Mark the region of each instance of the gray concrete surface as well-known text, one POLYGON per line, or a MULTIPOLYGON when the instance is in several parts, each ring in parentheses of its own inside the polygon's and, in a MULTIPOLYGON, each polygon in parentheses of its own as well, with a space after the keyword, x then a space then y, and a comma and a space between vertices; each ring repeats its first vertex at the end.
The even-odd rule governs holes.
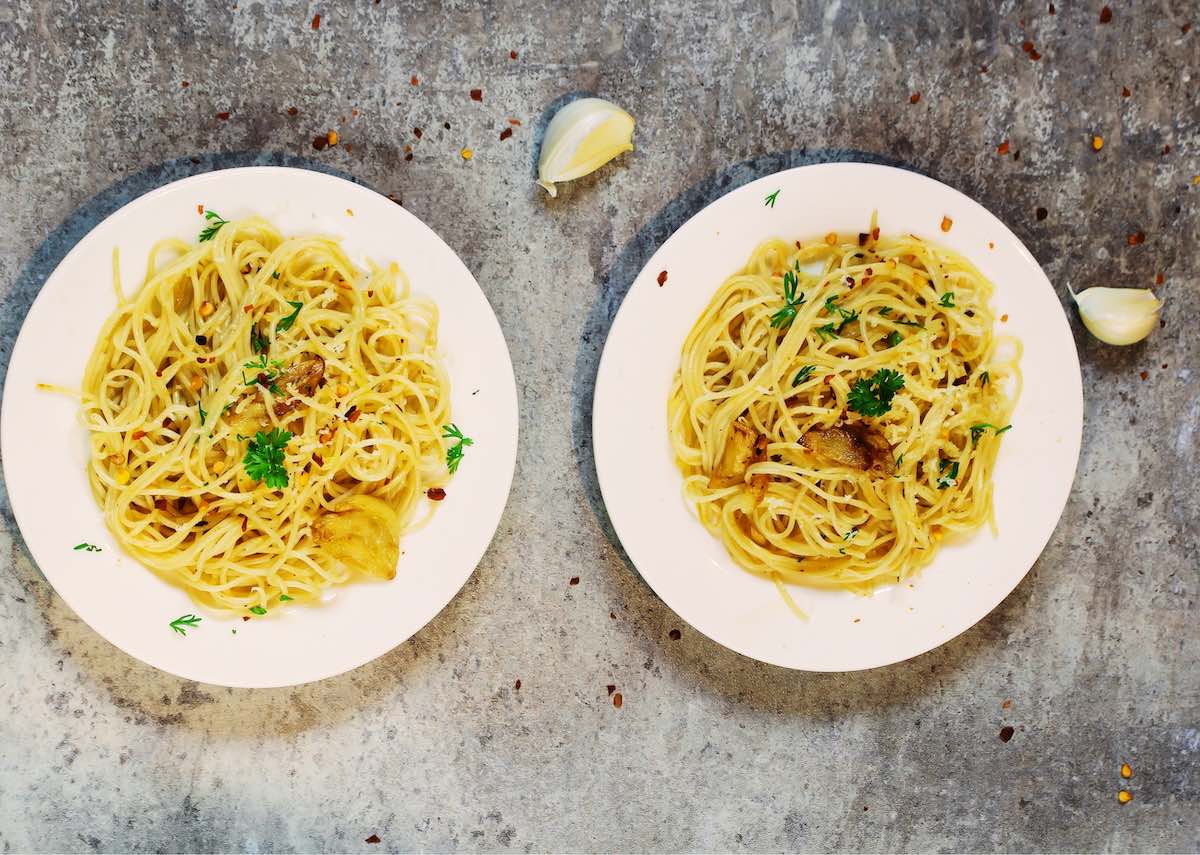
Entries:
POLYGON ((324 683, 280 691, 234 691, 181 682, 125 657, 81 623, 55 596, 24 548, 5 497, 0 514, 0 846, 5 851, 440 850, 1197 850, 1200 846, 1200 680, 1196 598, 1200 525, 1197 220, 1200 166, 1200 8, 1187 0, 1116 4, 1106 25, 1097 2, 931 4, 916 14, 897 3, 635 2, 422 5, 410 3, 148 3, 0 3, 0 285, 3 364, 29 301, 66 250, 100 218, 134 196, 176 177, 244 163, 292 163, 339 172, 399 198, 461 254, 490 298, 507 335, 521 388, 522 442, 512 497, 492 548, 461 595, 417 637, 371 665, 324 683), (1076 488, 1056 533, 1033 572, 995 613, 945 647, 898 666, 849 676, 791 673, 730 654, 680 622, 624 561, 597 500, 587 424, 595 367, 612 312, 644 259, 689 215, 738 184, 793 163, 846 158, 876 158, 929 174, 972 195, 1010 224, 1045 267, 1066 305, 1067 285, 1151 285, 1163 275, 1164 325, 1143 345, 1115 350, 1088 339, 1071 311, 1085 376, 1086 433, 1076 488), (538 134, 549 106, 577 91, 609 96, 637 116, 636 152, 549 200, 531 182, 538 134), (1117 804, 1124 760, 1133 765, 1132 804, 1117 804), (317 152, 311 140, 332 128, 342 144, 317 152), (625 707, 614 709, 605 685, 619 686, 625 707))

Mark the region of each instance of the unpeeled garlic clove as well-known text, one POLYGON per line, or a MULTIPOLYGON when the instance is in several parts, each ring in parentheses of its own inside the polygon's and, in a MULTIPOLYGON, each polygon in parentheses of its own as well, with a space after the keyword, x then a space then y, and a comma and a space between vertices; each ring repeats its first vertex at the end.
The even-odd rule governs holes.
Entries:
POLYGON ((556 182, 569 181, 589 174, 620 154, 633 149, 632 136, 635 123, 633 117, 616 105, 599 98, 585 98, 571 102, 560 109, 548 124, 543 140, 539 161, 539 184, 553 197, 557 196, 556 182))
POLYGON ((1149 289, 1094 287, 1073 295, 1085 326, 1098 340, 1115 345, 1126 345, 1135 343, 1147 337, 1158 322, 1161 303, 1149 289))

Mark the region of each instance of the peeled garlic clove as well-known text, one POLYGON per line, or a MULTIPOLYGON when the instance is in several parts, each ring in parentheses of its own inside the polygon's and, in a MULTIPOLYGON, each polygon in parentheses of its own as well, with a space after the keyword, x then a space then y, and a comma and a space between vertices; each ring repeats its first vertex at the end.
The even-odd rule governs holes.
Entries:
POLYGON ((596 98, 585 98, 571 102, 558 111, 547 126, 540 153, 538 182, 553 198, 558 194, 554 183, 572 180, 591 173, 621 153, 633 149, 632 136, 635 122, 632 116, 611 102, 596 98))
POLYGON ((1073 295, 1085 327, 1097 338, 1104 342, 1115 345, 1126 345, 1135 343, 1145 338, 1157 324, 1162 303, 1148 289, 1093 287, 1073 295))

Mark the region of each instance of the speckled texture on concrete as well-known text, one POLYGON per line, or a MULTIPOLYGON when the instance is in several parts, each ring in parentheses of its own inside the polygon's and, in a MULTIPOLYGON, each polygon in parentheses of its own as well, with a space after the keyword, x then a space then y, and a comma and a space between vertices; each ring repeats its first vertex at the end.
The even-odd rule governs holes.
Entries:
POLYGON ((512 497, 492 548, 459 598, 413 640, 371 665, 316 685, 277 691, 232 691, 182 682, 125 657, 83 625, 52 592, 24 548, 5 498, 0 512, 0 846, 4 851, 439 850, 1192 850, 1200 849, 1200 646, 1196 602, 1200 508, 1197 221, 1200 165, 1200 12, 1194 2, 1117 3, 1107 25, 1096 2, 932 4, 918 15, 896 3, 638 2, 495 4, 328 3, 304 8, 148 1, 140 4, 0 3, 0 287, 1 361, 32 298, 63 253, 99 219, 139 193, 177 177, 237 164, 287 163, 334 171, 396 196, 461 254, 490 298, 507 335, 521 389, 522 443, 512 497), (1067 285, 1151 285, 1161 272, 1166 324, 1141 346, 1114 350, 1077 333, 1086 390, 1085 442, 1076 486, 1060 526, 1034 571, 995 613, 945 647, 896 667, 847 676, 789 673, 726 652, 678 621, 625 562, 597 499, 588 428, 594 371, 611 316, 641 264, 672 230, 708 201, 755 177, 798 162, 874 158, 924 172, 972 195, 1010 224, 1044 266, 1066 304, 1067 285), (578 91, 609 96, 637 116, 636 152, 549 200, 531 182, 538 133, 552 104, 578 91), (1123 760, 1133 764, 1132 804, 1117 805, 1123 760), (310 141, 333 127, 343 144, 318 152, 310 141), (614 709, 605 685, 619 686, 625 706, 614 709))

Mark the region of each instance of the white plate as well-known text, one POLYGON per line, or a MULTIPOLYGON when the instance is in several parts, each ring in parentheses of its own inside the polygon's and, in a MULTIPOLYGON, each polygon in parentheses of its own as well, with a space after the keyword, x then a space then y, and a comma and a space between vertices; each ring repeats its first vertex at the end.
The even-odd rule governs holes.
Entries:
POLYGON ((963 194, 919 174, 877 165, 843 163, 802 167, 778 173, 735 190, 702 210, 667 240, 637 277, 617 314, 600 363, 595 394, 593 429, 599 482, 614 529, 643 578, 683 619, 712 639, 747 656, 786 667, 815 671, 847 671, 881 666, 915 656, 953 638, 985 616, 1016 586, 1040 554, 1058 521, 1071 488, 1081 442, 1082 392, 1077 354, 1066 318, 1050 283, 1027 249, 997 218, 963 194), (743 266, 756 245, 769 237, 809 240, 832 231, 863 232, 874 209, 883 233, 910 232, 948 246, 970 258, 996 285, 995 313, 1010 316, 1001 329, 1022 339, 1025 385, 1000 453, 994 480, 998 538, 985 529, 965 543, 945 547, 914 583, 881 589, 870 597, 796 587, 789 589, 810 620, 800 621, 790 613, 772 583, 741 570, 687 508, 668 439, 667 397, 685 336, 724 279, 743 266), (954 221, 949 234, 939 230, 944 214, 954 221), (774 208, 764 205, 766 195, 780 190, 774 208), (655 281, 662 270, 669 272, 664 287, 655 281))
POLYGON ((12 354, 0 422, 5 476, 14 514, 33 557, 58 593, 82 619, 117 647, 151 665, 188 679, 236 687, 276 687, 322 679, 364 664, 400 644, 431 620, 454 596, 478 564, 498 524, 513 478, 517 440, 517 398, 511 363, 502 332, 484 294, 460 259, 433 231, 400 206, 369 189, 327 174, 288 168, 257 167, 214 172, 178 181, 146 194, 106 218, 70 252, 46 282, 28 314, 12 354), (84 367, 102 324, 116 305, 110 275, 113 248, 119 248, 122 280, 127 294, 143 281, 149 247, 170 234, 193 242, 203 224, 197 204, 231 218, 261 214, 286 234, 322 233, 339 237, 353 261, 397 262, 409 277, 414 292, 432 298, 440 308, 439 345, 451 378, 453 419, 475 440, 429 525, 403 538, 397 578, 389 582, 357 582, 331 589, 334 597, 322 606, 285 609, 271 618, 244 622, 199 611, 188 597, 122 552, 108 532, 86 479, 87 443, 74 400, 34 388, 39 381, 79 388, 84 367), (185 638, 172 633, 167 622, 190 611, 202 615, 202 623, 185 638), (72 551, 83 540, 103 547, 98 553, 72 551))

